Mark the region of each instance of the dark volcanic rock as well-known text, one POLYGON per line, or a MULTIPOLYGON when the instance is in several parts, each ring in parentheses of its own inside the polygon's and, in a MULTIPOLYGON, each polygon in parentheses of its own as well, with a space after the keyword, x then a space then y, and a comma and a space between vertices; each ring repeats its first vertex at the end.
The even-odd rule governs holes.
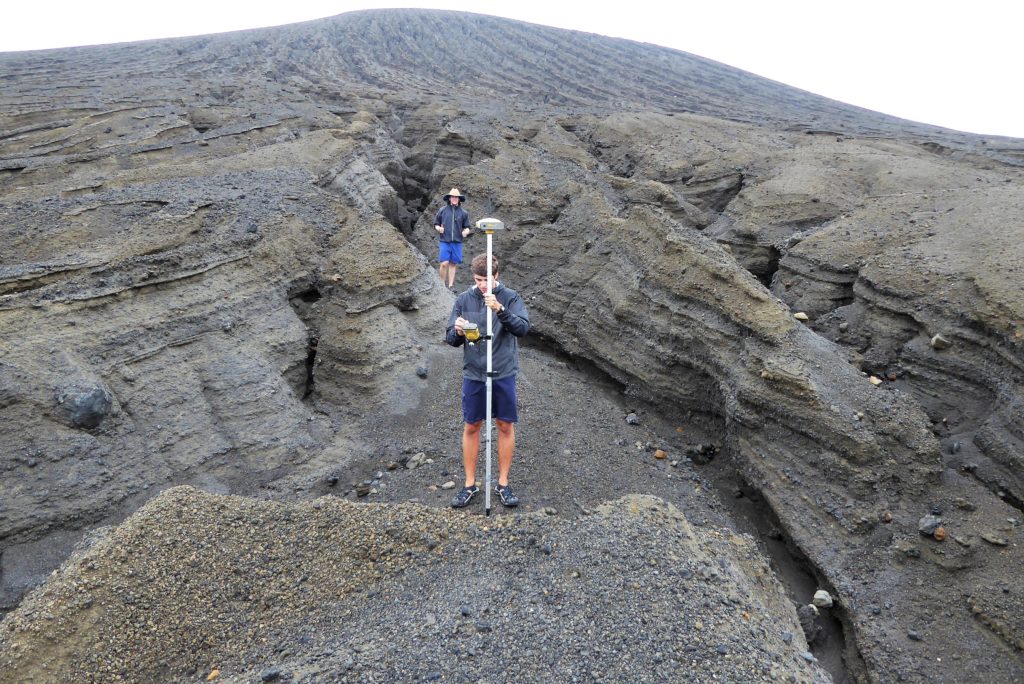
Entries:
POLYGON ((108 391, 101 387, 93 387, 89 388, 63 388, 58 392, 57 403, 63 405, 67 412, 71 421, 76 427, 91 428, 98 426, 110 411, 112 404, 111 397, 108 391))
MULTIPOLYGON (((865 680, 1020 679, 1020 597, 997 590, 1020 570, 1024 381, 1024 296, 1021 291, 1024 142, 937 129, 848 106, 673 50, 474 15, 398 10, 354 13, 293 26, 199 38, 0 55, 0 330, 1 603, 10 609, 26 586, 42 580, 88 528, 121 520, 161 490, 185 481, 209 491, 304 499, 381 470, 403 449, 424 457, 369 486, 383 502, 425 498, 443 507, 438 489, 458 468, 457 353, 439 342, 453 297, 437 280, 431 218, 445 189, 463 187, 473 219, 497 215, 509 227, 497 242, 505 279, 526 297, 534 327, 524 349, 521 446, 515 477, 531 486, 527 507, 584 512, 625 492, 656 493, 711 524, 734 525, 685 460, 677 469, 650 453, 684 454, 687 444, 705 444, 699 473, 740 479, 843 608, 847 670, 865 680), (939 505, 947 541, 919 535, 918 520, 939 505), (935 620, 936 587, 944 587, 943 619, 935 620), (454 19, 466 40, 442 41, 454 19), (639 406, 644 420, 624 426, 623 417, 639 406), (55 558, 46 568, 34 550, 46 547, 55 558)), ((293 669, 263 653, 244 672, 293 669)), ((540 539, 538 555, 558 560, 562 548, 540 539)), ((360 668, 363 658, 346 650, 336 666, 360 668)), ((466 256, 483 250, 482 239, 470 238, 466 256)))

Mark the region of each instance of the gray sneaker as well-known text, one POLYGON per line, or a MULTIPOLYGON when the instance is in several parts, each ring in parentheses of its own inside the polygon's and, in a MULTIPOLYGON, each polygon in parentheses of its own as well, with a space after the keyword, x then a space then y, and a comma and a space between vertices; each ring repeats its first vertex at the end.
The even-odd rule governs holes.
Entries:
POLYGON ((515 507, 520 504, 520 500, 513 492, 510 485, 501 486, 496 484, 495 491, 497 493, 502 504, 507 507, 515 507))
POLYGON ((453 498, 450 505, 454 508, 461 508, 467 506, 475 495, 479 492, 479 488, 475 485, 471 487, 463 487, 453 498))

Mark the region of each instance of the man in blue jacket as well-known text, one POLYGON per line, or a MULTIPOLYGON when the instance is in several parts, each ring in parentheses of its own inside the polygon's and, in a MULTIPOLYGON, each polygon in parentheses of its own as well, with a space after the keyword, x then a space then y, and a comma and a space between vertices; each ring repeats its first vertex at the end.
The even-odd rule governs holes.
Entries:
POLYGON ((464 362, 462 401, 464 428, 462 444, 465 475, 464 486, 451 501, 451 507, 462 508, 479 492, 475 477, 479 451, 481 426, 486 416, 486 380, 487 342, 482 338, 486 333, 486 316, 489 309, 492 313, 492 409, 498 431, 498 477, 495 491, 504 506, 513 507, 520 503, 509 484, 509 476, 515 445, 514 425, 518 420, 516 389, 516 376, 518 372, 518 338, 526 336, 530 327, 527 309, 519 294, 498 281, 499 261, 492 255, 493 292, 488 292, 487 255, 481 253, 470 262, 475 285, 461 293, 456 300, 447 325, 446 342, 453 346, 463 346, 464 362), (480 341, 474 344, 466 341, 465 326, 469 323, 478 324, 481 335, 480 341))
POLYGON ((442 281, 450 290, 454 287, 456 268, 458 264, 462 263, 462 241, 471 234, 469 214, 459 205, 466 197, 460 193, 459 188, 452 188, 450 192, 444 196, 445 205, 441 207, 435 215, 434 228, 440 235, 439 264, 439 275, 442 281))

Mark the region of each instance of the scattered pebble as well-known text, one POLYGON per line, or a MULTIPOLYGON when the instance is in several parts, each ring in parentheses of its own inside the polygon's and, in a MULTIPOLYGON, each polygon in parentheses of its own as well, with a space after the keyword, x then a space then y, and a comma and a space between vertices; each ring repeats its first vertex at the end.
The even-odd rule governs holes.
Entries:
POLYGON ((276 667, 272 667, 265 670, 260 673, 260 677, 261 681, 266 682, 275 681, 280 678, 281 674, 280 669, 276 667))
POLYGON ((426 464, 427 458, 425 452, 418 452, 408 460, 406 464, 406 468, 410 470, 420 467, 426 464))
POLYGON ((934 514, 930 514, 922 517, 919 521, 919 532, 924 535, 929 536, 933 535, 935 531, 942 523, 941 518, 934 514))
POLYGON ((819 608, 829 608, 833 606, 833 599, 828 591, 819 589, 815 593, 812 600, 813 605, 819 608))
POLYGON ((980 535, 982 539, 990 544, 998 546, 1008 546, 1008 540, 991 533, 983 533, 980 535))

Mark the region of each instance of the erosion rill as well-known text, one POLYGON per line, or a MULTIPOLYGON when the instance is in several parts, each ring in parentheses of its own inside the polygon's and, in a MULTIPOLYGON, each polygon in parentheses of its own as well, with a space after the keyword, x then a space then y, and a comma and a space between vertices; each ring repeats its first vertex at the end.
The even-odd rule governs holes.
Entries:
MULTIPOLYGON (((428 395, 405 380, 434 359, 451 298, 436 280, 430 218, 444 188, 466 188, 474 217, 502 216, 502 273, 527 297, 534 334, 671 419, 709 426, 743 478, 770 506, 788 541, 814 565, 846 629, 848 669, 859 681, 1012 681, 1024 677, 1022 602, 1015 580, 1021 563, 1024 343, 1024 141, 957 133, 846 106, 678 51, 486 17, 417 10, 357 12, 305 24, 200 38, 0 55, 0 553, 0 598, 8 611, 65 559, 86 531, 119 522, 161 491, 185 482, 207 491, 301 501, 319 494, 314 484, 374 439, 366 416, 414 415, 428 395), (439 43, 454 18, 467 40, 439 43)), ((564 403, 570 430, 589 431, 587 410, 564 403)))

